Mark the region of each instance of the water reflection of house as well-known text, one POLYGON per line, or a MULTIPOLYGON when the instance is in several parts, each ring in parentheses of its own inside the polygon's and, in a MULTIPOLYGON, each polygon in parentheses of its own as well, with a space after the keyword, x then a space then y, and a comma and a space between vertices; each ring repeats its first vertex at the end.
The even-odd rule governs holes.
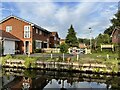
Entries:
POLYGON ((42 90, 48 83, 47 79, 43 77, 40 77, 36 78, 38 77, 34 78, 22 77, 18 77, 14 79, 14 80, 3 86, 3 89, 7 89, 8 88, 12 90, 19 90, 27 88, 26 89, 28 88, 30 90, 37 89, 42 90))

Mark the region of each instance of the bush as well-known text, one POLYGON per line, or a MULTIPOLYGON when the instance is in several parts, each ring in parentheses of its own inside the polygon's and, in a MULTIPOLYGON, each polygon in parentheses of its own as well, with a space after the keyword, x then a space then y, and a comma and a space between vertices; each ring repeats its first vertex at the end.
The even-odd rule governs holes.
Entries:
POLYGON ((25 63, 24 64, 26 68, 36 67, 35 66, 35 61, 38 59, 34 58, 27 57, 26 59, 25 57, 25 63))
POLYGON ((63 53, 67 53, 68 49, 68 45, 64 43, 63 42, 60 46, 60 52, 63 53))
POLYGON ((33 52, 37 53, 41 53, 42 50, 40 49, 35 49, 35 51, 33 52))

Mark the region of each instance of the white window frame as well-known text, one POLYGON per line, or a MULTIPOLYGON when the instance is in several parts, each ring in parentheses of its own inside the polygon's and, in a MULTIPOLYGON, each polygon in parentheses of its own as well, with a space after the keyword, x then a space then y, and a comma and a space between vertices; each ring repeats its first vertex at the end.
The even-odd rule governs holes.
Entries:
POLYGON ((54 40, 58 39, 56 38, 58 37, 54 37, 54 40))
POLYGON ((36 34, 38 34, 38 29, 36 29, 36 34))
POLYGON ((120 37, 120 34, 118 34, 118 37, 120 37))
POLYGON ((12 26, 6 26, 6 32, 11 32, 12 30, 12 26))
POLYGON ((40 29, 39 34, 42 35, 42 31, 40 29))
POLYGON ((24 38, 30 38, 30 25, 25 25, 24 28, 24 38))
POLYGON ((36 40, 36 49, 41 49, 42 47, 42 41, 38 40, 36 40))

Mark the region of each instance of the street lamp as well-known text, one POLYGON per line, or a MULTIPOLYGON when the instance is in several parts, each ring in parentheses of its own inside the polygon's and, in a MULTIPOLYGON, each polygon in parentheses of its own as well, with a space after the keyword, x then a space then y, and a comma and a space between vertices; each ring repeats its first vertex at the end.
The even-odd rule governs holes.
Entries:
POLYGON ((91 27, 89 28, 90 32, 90 50, 92 50, 92 44, 91 35, 92 31, 91 27))

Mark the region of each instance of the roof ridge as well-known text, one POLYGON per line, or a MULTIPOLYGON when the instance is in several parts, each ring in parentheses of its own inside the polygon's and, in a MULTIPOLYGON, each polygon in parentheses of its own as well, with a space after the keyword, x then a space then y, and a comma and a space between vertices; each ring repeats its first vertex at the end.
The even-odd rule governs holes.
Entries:
POLYGON ((1 20, 0 23, 2 23, 10 18, 12 18, 12 17, 23 21, 27 23, 31 24, 31 26, 36 26, 44 31, 49 32, 51 31, 49 31, 44 28, 43 28, 40 26, 36 24, 26 20, 17 16, 13 15, 9 15, 9 16, 1 20))

